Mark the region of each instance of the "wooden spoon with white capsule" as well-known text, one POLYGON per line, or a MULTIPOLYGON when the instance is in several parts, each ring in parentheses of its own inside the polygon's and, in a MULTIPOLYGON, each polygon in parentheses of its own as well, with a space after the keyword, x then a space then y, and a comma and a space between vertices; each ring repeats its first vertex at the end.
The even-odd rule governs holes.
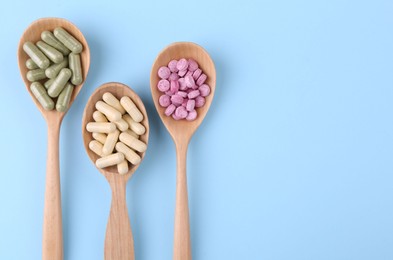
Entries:
MULTIPOLYGON (((98 170, 102 173, 109 183, 112 190, 112 200, 109 218, 106 233, 104 254, 105 260, 134 260, 134 248, 132 232, 126 204, 126 183, 141 164, 133 165, 129 164, 129 171, 125 174, 120 175, 116 166, 112 166, 98 170)), ((104 84, 97 89, 91 96, 88 101, 85 108, 82 121, 82 132, 85 149, 89 157, 94 164, 100 157, 89 149, 89 144, 93 139, 92 134, 86 130, 86 125, 90 122, 94 122, 93 114, 96 110, 95 106, 98 101, 102 100, 104 93, 109 92, 119 100, 124 96, 128 96, 135 104, 143 116, 142 124, 146 129, 145 133, 141 135, 139 139, 147 145, 149 134, 149 125, 146 111, 142 101, 136 93, 124 84, 112 82, 104 84)), ((138 153, 142 161, 146 152, 138 153)))

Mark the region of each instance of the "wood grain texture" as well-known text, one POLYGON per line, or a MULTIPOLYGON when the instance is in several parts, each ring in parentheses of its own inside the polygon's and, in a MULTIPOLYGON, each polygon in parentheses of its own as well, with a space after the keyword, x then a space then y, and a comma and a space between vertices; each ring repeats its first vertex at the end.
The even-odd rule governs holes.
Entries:
POLYGON ((194 43, 188 42, 178 42, 170 45, 163 50, 157 57, 152 68, 150 78, 150 86, 154 103, 160 117, 173 139, 176 145, 177 161, 176 201, 174 233, 174 250, 173 259, 178 260, 192 260, 191 247, 191 242, 189 220, 188 198, 187 189, 186 162, 188 145, 192 136, 203 120, 210 107, 214 96, 216 84, 216 72, 214 64, 208 53, 200 46, 194 43), (205 105, 201 108, 197 108, 198 116, 196 120, 192 121, 181 120, 177 121, 172 118, 165 115, 165 108, 161 107, 158 102, 159 98, 162 94, 157 88, 157 84, 160 79, 157 74, 158 70, 161 66, 166 66, 173 59, 178 60, 182 58, 191 58, 198 62, 199 66, 208 77, 206 82, 211 88, 211 93, 206 99, 205 105))
MULTIPOLYGON (((45 193, 44 218, 43 229, 43 246, 42 259, 47 260, 63 260, 62 220, 61 203, 60 182, 59 159, 59 138, 61 122, 67 111, 63 112, 59 112, 55 110, 50 111, 46 111, 30 92, 30 83, 25 76, 28 71, 25 65, 26 60, 29 58, 23 50, 23 45, 27 40, 35 43, 39 40, 42 32, 46 30, 52 31, 57 27, 63 27, 82 43, 84 49, 81 54, 81 63, 85 80, 88 73, 90 62, 90 51, 87 43, 83 35, 76 26, 64 19, 56 18, 43 18, 34 22, 26 29, 21 38, 19 43, 17 55, 19 68, 26 87, 36 105, 41 112, 47 123, 48 127, 48 148, 45 193)), ((75 87, 70 101, 70 105, 72 104, 82 87, 83 83, 75 87)))
MULTIPOLYGON (((127 260, 134 259, 134 249, 132 232, 126 204, 126 184, 140 164, 136 165, 129 165, 129 172, 124 175, 119 176, 116 165, 98 170, 103 174, 110 184, 112 191, 112 202, 107 226, 105 242, 104 257, 107 260, 127 260)), ((83 115, 82 124, 82 133, 85 148, 89 157, 94 164, 99 157, 89 149, 89 144, 93 139, 92 134, 86 130, 87 123, 94 121, 92 116, 95 110, 95 105, 97 101, 101 100, 104 93, 109 92, 119 99, 124 96, 130 97, 144 116, 142 123, 146 129, 146 133, 139 137, 147 146, 149 135, 149 125, 147 113, 142 101, 136 93, 127 86, 121 83, 111 82, 102 85, 92 94, 88 101, 83 115)), ((146 152, 138 153, 143 161, 146 152)))

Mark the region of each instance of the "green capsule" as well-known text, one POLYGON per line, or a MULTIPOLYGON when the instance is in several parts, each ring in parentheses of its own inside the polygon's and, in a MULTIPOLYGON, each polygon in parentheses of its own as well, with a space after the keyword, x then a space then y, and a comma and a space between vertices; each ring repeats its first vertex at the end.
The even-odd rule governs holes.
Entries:
POLYGON ((45 76, 51 79, 57 77, 58 73, 59 75, 60 70, 68 66, 68 59, 64 59, 63 61, 57 64, 54 64, 50 66, 50 67, 45 70, 45 76))
POLYGON ((71 78, 72 74, 71 70, 67 68, 63 68, 55 79, 53 83, 51 85, 48 90, 48 95, 53 98, 58 96, 65 86, 68 80, 71 78))
POLYGON ((39 68, 43 69, 47 69, 45 68, 49 67, 50 63, 49 59, 31 42, 25 42, 23 46, 23 49, 32 60, 37 64, 39 68))
POLYGON ((48 90, 50 86, 51 86, 55 79, 56 78, 53 78, 48 80, 44 83, 44 87, 48 90))
POLYGON ((67 82, 66 86, 64 88, 58 97, 56 104, 56 110, 60 112, 65 112, 68 108, 69 104, 72 94, 74 87, 71 83, 67 82))
POLYGON ((32 59, 28 59, 26 62, 26 67, 31 70, 36 69, 38 69, 39 68, 37 64, 35 63, 34 62, 32 59))
POLYGON ((83 48, 82 44, 78 41, 64 29, 60 27, 56 27, 54 31, 54 36, 69 49, 74 53, 78 53, 82 52, 83 48))
POLYGON ((43 107, 46 110, 53 110, 54 106, 54 102, 53 101, 48 95, 45 89, 40 82, 34 82, 30 85, 30 89, 33 94, 35 97, 43 107))
POLYGON ((38 41, 36 44, 39 49, 53 62, 55 63, 59 63, 63 61, 64 57, 62 53, 51 46, 47 44, 42 41, 38 41))
POLYGON ((71 69, 72 73, 72 75, 71 80, 72 84, 77 85, 81 84, 83 80, 81 64, 80 56, 81 55, 72 53, 70 54, 69 55, 69 68, 71 69))
POLYGON ((29 81, 32 82, 41 80, 46 78, 45 71, 44 69, 34 69, 36 70, 31 70, 27 72, 26 76, 29 81))
POLYGON ((59 41, 56 38, 51 31, 45 31, 41 33, 41 39, 46 43, 51 46, 55 48, 59 51, 64 55, 68 55, 70 52, 70 50, 66 47, 59 41))

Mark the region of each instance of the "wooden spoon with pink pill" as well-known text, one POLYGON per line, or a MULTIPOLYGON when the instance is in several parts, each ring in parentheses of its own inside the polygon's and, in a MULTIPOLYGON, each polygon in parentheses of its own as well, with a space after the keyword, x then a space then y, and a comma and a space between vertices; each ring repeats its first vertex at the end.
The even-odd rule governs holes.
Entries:
POLYGON ((41 112, 47 123, 48 127, 48 145, 47 162, 44 211, 43 236, 43 246, 42 259, 47 260, 63 260, 62 222, 59 161, 59 139, 61 123, 67 111, 59 112, 56 109, 52 110, 45 110, 41 104, 37 100, 30 89, 31 82, 27 78, 28 69, 25 64, 29 58, 23 49, 24 43, 29 41, 34 43, 40 40, 42 31, 52 31, 57 27, 62 27, 77 39, 82 45, 83 49, 80 55, 83 79, 82 83, 75 86, 69 102, 69 107, 72 104, 82 87, 88 73, 90 62, 90 52, 89 47, 83 35, 77 27, 65 19, 55 18, 43 18, 34 22, 26 29, 21 38, 19 43, 17 57, 18 55, 18 63, 21 74, 27 89, 36 105, 41 112))
POLYGON ((177 161, 176 201, 174 239, 174 250, 173 259, 178 260, 189 260, 192 258, 191 249, 191 244, 189 220, 188 197, 187 191, 186 164, 187 150, 191 137, 202 122, 205 116, 208 111, 214 96, 216 81, 216 73, 214 64, 208 53, 200 46, 194 43, 188 42, 178 42, 170 45, 163 50, 157 57, 154 63, 151 71, 150 82, 153 101, 160 117, 173 139, 176 145, 177 161), (200 68, 207 77, 206 83, 211 87, 210 95, 206 96, 204 106, 197 108, 196 110, 198 114, 196 119, 192 121, 182 120, 174 120, 172 117, 165 115, 165 108, 160 106, 159 99, 162 94, 158 89, 157 85, 160 79, 157 73, 160 67, 165 66, 172 60, 178 60, 182 58, 193 59, 198 63, 200 68))
MULTIPOLYGON (((109 218, 106 233, 104 255, 104 259, 109 260, 134 260, 134 245, 130 222, 127 209, 126 198, 126 184, 140 164, 136 165, 132 165, 128 168, 128 172, 124 174, 119 174, 116 165, 105 168, 99 169, 109 183, 112 190, 112 200, 109 218)), ((141 123, 146 129, 139 139, 147 145, 149 133, 149 127, 147 114, 142 101, 136 93, 124 84, 113 82, 104 84, 97 89, 91 96, 88 101, 85 108, 82 121, 82 133, 85 148, 89 157, 94 164, 100 157, 89 148, 89 144, 93 139, 92 133, 88 132, 85 128, 89 122, 94 122, 93 114, 96 109, 95 105, 98 101, 102 100, 104 93, 109 92, 119 100, 124 96, 128 96, 134 103, 143 116, 141 123)), ((139 154, 142 161, 146 153, 145 152, 139 154)))

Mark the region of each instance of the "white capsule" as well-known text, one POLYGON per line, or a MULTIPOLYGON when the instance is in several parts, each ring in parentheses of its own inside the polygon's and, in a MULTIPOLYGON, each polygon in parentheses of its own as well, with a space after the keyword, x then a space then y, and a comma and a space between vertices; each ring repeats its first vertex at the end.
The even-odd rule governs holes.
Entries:
POLYGON ((98 101, 95 106, 97 110, 98 110, 106 116, 109 121, 114 122, 119 121, 122 117, 121 113, 111 106, 102 101, 98 101))
POLYGON ((123 96, 120 101, 121 104, 128 113, 132 118, 134 121, 138 123, 142 121, 143 120, 143 116, 142 114, 131 99, 127 96, 123 96))
POLYGON ((95 111, 93 114, 93 118, 95 121, 96 122, 108 122, 108 121, 104 114, 103 114, 99 111, 95 111))
POLYGON ((109 133, 104 144, 102 151, 103 155, 108 155, 112 153, 113 151, 119 136, 120 132, 118 130, 114 130, 116 131, 109 133))
POLYGON ((120 141, 127 145, 131 148, 139 152, 145 152, 147 148, 147 145, 133 136, 127 133, 121 133, 119 137, 120 141))
POLYGON ((128 124, 131 130, 135 132, 135 133, 139 135, 143 135, 144 134, 146 130, 144 126, 140 123, 135 122, 131 117, 130 115, 126 114, 123 117, 123 118, 128 124))
POLYGON ((93 138, 102 144, 104 144, 106 140, 107 136, 106 134, 93 132, 92 134, 93 138))
POLYGON ((131 164, 136 165, 140 163, 141 161, 141 157, 134 151, 128 147, 128 146, 121 142, 117 142, 115 148, 116 146, 116 151, 120 152, 120 153, 124 154, 125 157, 131 164))
POLYGON ((96 166, 99 168, 104 168, 110 166, 116 165, 123 161, 125 157, 124 156, 123 154, 118 152, 119 153, 112 154, 101 158, 97 160, 96 161, 96 166))
POLYGON ((87 131, 91 132, 104 133, 110 133, 115 131, 116 129, 116 125, 113 123, 109 123, 93 122, 89 122, 86 126, 87 131))
POLYGON ((102 151, 103 145, 101 143, 96 140, 92 140, 89 144, 89 146, 90 150, 97 154, 97 155, 102 156, 104 155, 102 155, 102 151))
POLYGON ((117 163, 117 167, 119 174, 121 174, 122 175, 127 173, 129 169, 128 166, 128 162, 127 160, 123 160, 123 161, 118 164, 117 163))
POLYGON ((129 134, 133 136, 138 139, 139 139, 140 136, 138 135, 130 129, 128 129, 125 131, 124 132, 129 134))
POLYGON ((126 112, 123 106, 121 105, 119 100, 112 94, 108 92, 105 92, 103 96, 103 100, 109 105, 116 109, 117 110, 122 114, 124 114, 126 112))
POLYGON ((121 131, 126 131, 128 128, 128 123, 123 119, 118 120, 120 121, 112 122, 116 124, 117 128, 121 131))

